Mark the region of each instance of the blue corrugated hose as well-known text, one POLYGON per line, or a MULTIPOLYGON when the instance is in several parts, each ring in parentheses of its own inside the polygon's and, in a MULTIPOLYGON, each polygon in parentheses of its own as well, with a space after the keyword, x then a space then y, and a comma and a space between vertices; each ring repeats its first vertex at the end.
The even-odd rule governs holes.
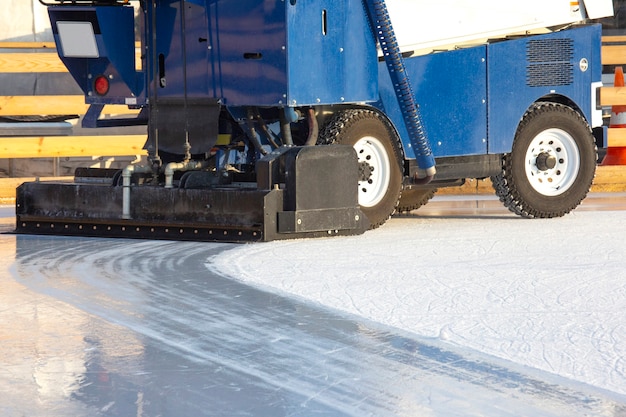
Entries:
POLYGON ((369 14, 369 19, 377 37, 391 78, 402 114, 419 168, 425 171, 427 178, 432 178, 435 173, 435 162, 431 147, 423 127, 419 111, 404 65, 402 57, 384 0, 364 0, 369 14))

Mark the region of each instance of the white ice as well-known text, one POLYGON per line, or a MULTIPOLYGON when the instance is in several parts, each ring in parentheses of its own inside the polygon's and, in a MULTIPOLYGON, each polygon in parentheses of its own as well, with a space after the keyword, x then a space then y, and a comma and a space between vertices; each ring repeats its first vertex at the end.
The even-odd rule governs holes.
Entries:
POLYGON ((580 209, 562 218, 525 220, 503 210, 473 215, 448 216, 426 211, 427 215, 417 215, 394 218, 379 229, 354 237, 284 241, 238 246, 209 260, 208 266, 230 277, 268 289, 289 294, 335 309, 351 313, 423 336, 435 338, 615 392, 626 395, 626 211, 589 211, 580 209))

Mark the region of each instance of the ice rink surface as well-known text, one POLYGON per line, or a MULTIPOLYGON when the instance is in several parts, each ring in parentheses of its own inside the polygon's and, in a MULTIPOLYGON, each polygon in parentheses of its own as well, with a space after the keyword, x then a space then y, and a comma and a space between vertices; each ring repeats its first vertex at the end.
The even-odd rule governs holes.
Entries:
MULTIPOLYGON (((523 220, 509 213, 491 197, 439 197, 414 214, 397 216, 381 228, 356 237, 289 241, 246 245, 182 242, 0 235, 0 416, 579 416, 626 416, 626 194, 591 195, 577 211, 561 219, 523 220)), ((1 208, 0 230, 13 230, 13 208, 1 208)))

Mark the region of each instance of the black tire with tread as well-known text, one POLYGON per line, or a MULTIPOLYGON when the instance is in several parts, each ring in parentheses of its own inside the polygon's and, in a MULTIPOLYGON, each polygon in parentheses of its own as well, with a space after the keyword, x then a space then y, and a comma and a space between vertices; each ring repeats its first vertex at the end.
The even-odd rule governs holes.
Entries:
POLYGON ((597 148, 590 127, 578 112, 566 105, 549 102, 539 102, 527 111, 519 124, 511 153, 504 156, 503 168, 501 173, 491 178, 494 189, 501 202, 512 212, 526 218, 546 218, 561 217, 576 208, 586 196, 592 184, 595 174, 597 155, 597 148), (541 193, 534 188, 528 179, 525 170, 525 162, 526 153, 535 137, 550 128, 559 129, 569 134, 573 139, 580 155, 580 163, 573 182, 562 194, 550 196, 541 193))
POLYGON ((432 199, 435 194, 437 190, 438 189, 434 188, 429 189, 403 189, 398 206, 397 211, 401 213, 405 213, 413 211, 418 209, 427 203, 432 199))
POLYGON ((383 145, 389 161, 391 170, 388 185, 384 196, 378 204, 370 207, 361 206, 361 210, 369 219, 371 229, 377 228, 386 222, 396 211, 402 189, 403 169, 403 157, 401 151, 401 144, 397 136, 387 120, 378 113, 367 109, 350 109, 340 111, 333 115, 322 130, 318 140, 318 145, 344 144, 354 146, 358 141, 367 136, 373 137, 379 140, 383 145))

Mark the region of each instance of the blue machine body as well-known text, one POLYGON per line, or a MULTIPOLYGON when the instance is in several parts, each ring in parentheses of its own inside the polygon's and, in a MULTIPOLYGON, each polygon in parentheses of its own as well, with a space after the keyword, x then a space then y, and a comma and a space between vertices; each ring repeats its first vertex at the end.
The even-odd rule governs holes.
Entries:
MULTIPOLYGON (((434 153, 435 157, 506 153, 510 151, 519 121, 532 104, 542 99, 570 103, 580 110, 590 124, 592 119, 592 104, 596 91, 588 86, 601 81, 601 59, 598 48, 602 27, 594 25, 538 36, 520 38, 462 49, 408 58, 405 63, 434 153)), ((397 129, 405 150, 411 146, 399 112, 390 78, 384 65, 379 64, 380 103, 375 104, 388 115, 397 129)), ((404 152, 409 158, 412 152, 404 152)))
POLYGON ((375 100, 377 96, 376 71, 376 47, 364 14, 360 0, 320 0, 294 3, 289 1, 263 2, 256 0, 236 1, 229 0, 212 3, 209 9, 216 22, 216 28, 211 36, 218 48, 213 48, 221 69, 218 95, 224 98, 224 104, 238 106, 294 106, 361 102, 375 100))
MULTIPOLYGON (((160 60, 165 70, 166 85, 159 85, 157 93, 161 96, 180 96, 185 89, 189 96, 216 96, 226 106, 294 106, 375 101, 377 96, 377 82, 376 47, 359 0, 320 0, 306 2, 244 0, 200 1, 187 2, 183 17, 179 0, 156 1, 157 33, 147 24, 146 42, 157 44, 148 48, 146 60, 148 66, 160 60), (183 68, 183 47, 186 53, 186 68, 183 68), (186 87, 183 75, 186 71, 186 87), (183 39, 183 21, 185 26, 183 39)), ((146 14, 146 22, 151 22, 152 8, 146 14)))
MULTIPOLYGON (((405 66, 412 84, 416 99, 419 104, 425 130, 431 142, 434 155, 438 157, 486 153, 487 149, 487 104, 487 65, 485 59, 485 46, 472 48, 405 59, 405 66)), ((379 64, 380 102, 376 104, 391 120, 398 132, 406 151, 412 146, 404 127, 391 81, 385 65, 379 64)), ((410 157, 413 152, 405 151, 406 155, 410 157)))
MULTIPOLYGON (((414 159, 414 154, 387 68, 377 55, 376 42, 361 0, 187 0, 157 0, 139 16, 143 26, 142 61, 135 64, 135 38, 132 7, 49 7, 54 35, 58 45, 64 45, 57 26, 59 22, 87 21, 92 23, 99 56, 87 60, 79 56, 67 56, 62 47, 58 53, 85 93, 87 104, 133 104, 139 106, 165 99, 211 99, 213 104, 232 109, 234 115, 242 115, 247 106, 280 109, 308 106, 330 107, 349 104, 377 108, 392 122, 402 142, 405 159, 414 159), (111 87, 105 97, 94 94, 93 80, 100 73, 111 79, 111 87)), ((473 47, 406 58, 404 64, 419 107, 434 156, 438 158, 469 155, 500 154, 510 151, 517 126, 524 113, 536 101, 544 99, 572 104, 591 124, 594 91, 587 86, 601 81, 599 45, 601 26, 584 26, 550 34, 498 41, 473 47)))
MULTIPOLYGON (((567 103, 578 110, 593 127, 593 112, 600 112, 595 107, 597 90, 602 80, 602 69, 600 49, 601 41, 601 25, 590 25, 540 36, 518 39, 490 44, 487 51, 488 66, 487 70, 488 86, 488 133, 490 153, 505 153, 511 150, 512 139, 520 119, 533 102, 543 99, 567 103)), ((606 143, 600 143, 599 147, 606 147, 606 143)))
POLYGON ((596 95, 601 84, 601 26, 577 25, 541 35, 513 36, 421 55, 401 48, 384 0, 140 0, 47 0, 57 51, 82 90, 90 107, 82 122, 85 127, 147 125, 146 157, 121 169, 77 168, 74 182, 25 183, 16 190, 16 220, 18 232, 202 240, 265 240, 359 234, 380 226, 397 211, 414 211, 430 199, 438 188, 461 185, 467 179, 490 178, 500 200, 512 213, 529 218, 560 217, 574 209, 586 197, 594 177, 600 148, 606 147, 606 133, 596 95), (106 104, 124 104, 141 110, 137 117, 100 118, 106 104))

